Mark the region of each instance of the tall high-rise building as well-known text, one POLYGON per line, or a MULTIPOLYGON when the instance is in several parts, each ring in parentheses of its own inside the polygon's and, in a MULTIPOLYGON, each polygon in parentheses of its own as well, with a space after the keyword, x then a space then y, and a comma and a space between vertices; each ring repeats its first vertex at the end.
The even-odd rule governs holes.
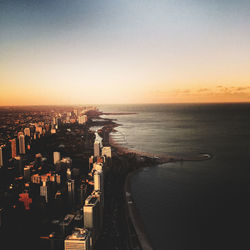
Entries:
POLYGON ((12 142, 11 143, 11 148, 12 158, 15 158, 16 156, 16 139, 15 138, 8 141, 12 142))
POLYGON ((29 136, 30 138, 30 128, 25 128, 24 130, 24 134, 25 136, 29 136))
POLYGON ((93 154, 89 159, 89 172, 93 166, 94 159, 93 154))
POLYGON ((57 184, 61 184, 61 175, 57 174, 56 175, 56 182, 57 184))
POLYGON ((102 156, 107 156, 105 157, 111 158, 111 147, 103 147, 102 150, 102 156))
POLYGON ((79 228, 75 228, 75 229, 72 234, 67 236, 64 242, 65 248, 65 250, 89 250, 91 249, 90 234, 88 230, 86 229, 79 228))
POLYGON ((71 178, 71 169, 69 168, 67 168, 67 173, 66 171, 67 177, 67 179, 70 180, 71 178))
POLYGON ((4 224, 4 210, 1 206, 0 208, 0 228, 2 228, 4 224))
POLYGON ((3 150, 1 146, 0 148, 0 167, 4 166, 3 165, 3 150))
POLYGON ((67 181, 68 197, 68 202, 70 207, 75 204, 75 181, 73 180, 69 180, 67 181))
POLYGON ((95 191, 99 191, 103 192, 103 171, 99 171, 101 170, 97 171, 94 171, 94 189, 95 191))
POLYGON ((52 123, 51 126, 52 124, 51 128, 56 129, 58 129, 59 121, 58 117, 53 117, 52 123))
POLYGON ((75 181, 73 180, 68 180, 67 184, 68 186, 68 192, 70 193, 74 193, 75 189, 75 181))
POLYGON ((30 181, 30 166, 25 166, 24 169, 24 177, 25 181, 30 181))
POLYGON ((93 165, 93 169, 91 170, 95 171, 93 170, 99 171, 103 171, 103 164, 101 163, 94 163, 93 165))
POLYGON ((5 166, 7 162, 10 157, 9 153, 11 152, 9 151, 7 146, 4 144, 5 145, 1 145, 0 148, 0 167, 5 166))
POLYGON ((23 132, 19 131, 21 132, 18 132, 17 137, 19 140, 20 135, 23 135, 23 132))
POLYGON ((40 188, 40 196, 42 196, 46 199, 45 200, 47 204, 49 199, 48 191, 48 187, 46 181, 43 181, 42 187, 41 185, 40 188))
POLYGON ((56 117, 53 117, 52 125, 56 125, 56 117))
POLYGON ((91 230, 93 234, 93 240, 95 241, 99 233, 100 229, 100 203, 97 197, 91 195, 85 200, 85 204, 83 208, 84 216, 84 227, 91 230))
POLYGON ((79 201, 81 206, 83 206, 85 199, 87 191, 87 185, 85 183, 81 183, 79 188, 78 191, 78 199, 79 201))
POLYGON ((15 159, 14 162, 15 166, 18 171, 18 174, 21 176, 23 176, 23 169, 24 169, 22 157, 19 155, 14 158, 15 159))
POLYGON ((36 130, 35 131, 39 133, 41 136, 43 128, 40 126, 36 126, 36 130))
POLYGON ((98 217, 99 202, 98 198, 91 195, 85 200, 84 210, 83 208, 84 214, 84 227, 88 229, 92 229, 96 228, 97 224, 99 218, 98 217))
POLYGON ((21 154, 25 154, 25 138, 23 134, 19 136, 19 153, 21 154))
POLYGON ((60 160, 60 152, 53 152, 53 154, 54 164, 58 163, 60 160))
POLYGON ((94 157, 96 157, 100 156, 100 142, 99 141, 95 141, 94 144, 94 157))
POLYGON ((98 201, 99 199, 100 205, 99 207, 100 211, 100 221, 99 219, 100 224, 100 228, 104 227, 103 226, 103 222, 104 206, 104 196, 103 192, 99 191, 93 191, 91 194, 92 196, 97 197, 98 201))
POLYGON ((88 118, 87 119, 87 115, 80 115, 82 116, 78 116, 78 120, 79 124, 83 124, 87 122, 88 118))

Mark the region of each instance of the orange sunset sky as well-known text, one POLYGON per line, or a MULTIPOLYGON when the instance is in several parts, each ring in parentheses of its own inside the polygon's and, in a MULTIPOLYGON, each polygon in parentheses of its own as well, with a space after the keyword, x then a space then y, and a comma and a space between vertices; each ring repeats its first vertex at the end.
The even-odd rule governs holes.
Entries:
POLYGON ((77 104, 124 103, 165 103, 188 102, 250 102, 250 2, 243 0, 235 1, 209 0, 129 1, 69 1, 61 0, 49 1, 1 1, 0 9, 0 105, 77 104))

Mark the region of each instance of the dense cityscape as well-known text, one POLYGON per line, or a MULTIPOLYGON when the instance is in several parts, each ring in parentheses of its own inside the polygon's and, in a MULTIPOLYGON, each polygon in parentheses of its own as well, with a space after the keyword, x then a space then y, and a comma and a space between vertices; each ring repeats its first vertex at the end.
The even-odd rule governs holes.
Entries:
POLYGON ((112 149, 109 143, 109 134, 114 126, 113 120, 100 118, 101 112, 95 107, 45 107, 1 108, 0 149, 0 176, 1 180, 0 199, 0 218, 1 240, 7 244, 9 249, 14 249, 17 243, 20 248, 31 249, 35 245, 37 249, 65 250, 72 249, 140 249, 140 244, 126 213, 123 188, 125 177, 130 170, 137 167, 138 161, 146 162, 142 157, 138 160, 138 156, 132 154, 126 155, 119 153, 112 149), (11 241, 13 233, 17 241, 11 241))

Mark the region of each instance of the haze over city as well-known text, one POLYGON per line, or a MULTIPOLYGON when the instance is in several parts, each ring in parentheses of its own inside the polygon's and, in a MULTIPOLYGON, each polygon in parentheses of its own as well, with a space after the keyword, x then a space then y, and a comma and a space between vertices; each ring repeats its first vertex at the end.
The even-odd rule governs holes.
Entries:
POLYGON ((67 104, 102 103, 154 103, 189 102, 244 102, 249 101, 250 93, 249 71, 250 65, 250 37, 249 33, 250 19, 250 2, 245 0, 233 1, 198 0, 172 1, 68 1, 64 0, 46 1, 16 1, 0 1, 0 105, 67 104))

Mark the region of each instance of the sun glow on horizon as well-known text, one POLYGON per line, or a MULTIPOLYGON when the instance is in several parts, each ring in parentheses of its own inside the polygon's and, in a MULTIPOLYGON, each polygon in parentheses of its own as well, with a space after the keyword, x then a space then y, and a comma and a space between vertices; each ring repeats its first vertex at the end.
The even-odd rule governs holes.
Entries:
POLYGON ((250 38, 248 34, 250 19, 250 4, 243 0, 237 1, 231 0, 226 3, 222 1, 199 1, 194 0, 176 1, 154 1, 140 2, 120 1, 94 2, 90 1, 71 3, 63 0, 50 2, 38 3, 32 0, 29 2, 25 1, 1 2, 0 14, 2 20, 0 24, 0 105, 64 104, 129 103, 225 102, 245 102, 250 101, 250 38))

